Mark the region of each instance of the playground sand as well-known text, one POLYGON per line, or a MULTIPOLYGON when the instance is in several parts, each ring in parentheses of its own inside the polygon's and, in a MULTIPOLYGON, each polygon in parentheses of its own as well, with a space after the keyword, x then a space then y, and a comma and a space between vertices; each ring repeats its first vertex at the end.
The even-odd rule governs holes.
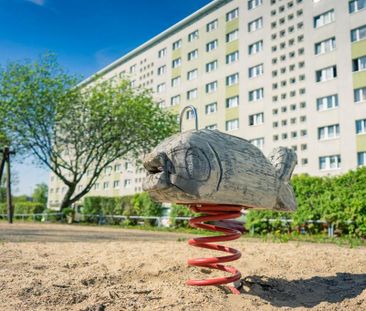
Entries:
POLYGON ((184 284, 188 278, 206 278, 223 275, 224 273, 186 266, 186 259, 204 256, 214 253, 188 246, 186 239, 191 236, 183 234, 159 233, 96 227, 56 225, 16 224, 11 226, 0 222, 0 310, 99 310, 261 310, 366 310, 366 248, 352 249, 329 244, 291 243, 273 243, 244 239, 226 244, 242 251, 243 257, 234 264, 243 274, 243 287, 241 295, 232 295, 223 288, 213 287, 189 287, 184 284))

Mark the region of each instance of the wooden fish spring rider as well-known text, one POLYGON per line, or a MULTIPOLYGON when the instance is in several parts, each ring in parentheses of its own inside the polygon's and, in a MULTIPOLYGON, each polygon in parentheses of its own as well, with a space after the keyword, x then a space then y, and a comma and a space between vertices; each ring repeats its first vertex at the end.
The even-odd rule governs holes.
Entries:
POLYGON ((230 276, 201 280, 188 280, 186 284, 196 286, 218 285, 235 283, 228 286, 232 293, 239 294, 241 273, 233 267, 224 264, 238 259, 242 256, 239 250, 214 243, 238 239, 242 234, 243 226, 233 219, 240 217, 243 209, 266 209, 278 211, 294 211, 296 207, 296 202, 292 186, 289 181, 297 160, 296 153, 291 149, 281 147, 274 149, 267 159, 260 150, 248 141, 244 139, 223 133, 217 130, 198 130, 197 110, 192 106, 187 106, 182 111, 180 117, 180 124, 181 132, 166 139, 144 158, 144 166, 149 173, 143 187, 155 201, 176 203, 185 205, 193 211, 203 215, 191 219, 189 223, 193 227, 220 232, 221 236, 193 238, 188 243, 193 246, 230 253, 226 256, 208 258, 188 259, 188 265, 216 269, 229 272, 230 276), (195 118, 195 130, 182 132, 182 121, 184 113, 188 108, 192 111, 195 118))

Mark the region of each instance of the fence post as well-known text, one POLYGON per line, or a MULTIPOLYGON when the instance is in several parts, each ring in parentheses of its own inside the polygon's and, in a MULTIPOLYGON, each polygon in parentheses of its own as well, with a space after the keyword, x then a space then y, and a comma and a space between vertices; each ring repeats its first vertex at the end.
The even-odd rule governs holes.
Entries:
POLYGON ((328 237, 333 237, 334 235, 334 224, 330 224, 329 226, 328 224, 328 237))

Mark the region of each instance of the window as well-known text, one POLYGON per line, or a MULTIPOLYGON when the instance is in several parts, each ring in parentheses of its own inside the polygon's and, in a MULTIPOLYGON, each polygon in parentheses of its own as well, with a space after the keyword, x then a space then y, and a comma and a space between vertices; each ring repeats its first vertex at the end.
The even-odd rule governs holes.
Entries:
POLYGON ((132 65, 131 67, 130 65, 130 71, 129 69, 130 73, 135 73, 137 68, 137 66, 136 65, 132 65))
POLYGON ((179 86, 181 81, 181 77, 179 76, 174 78, 171 80, 171 86, 174 87, 179 86))
POLYGON ((172 45, 172 49, 175 50, 181 48, 182 44, 182 40, 179 40, 175 41, 172 45))
POLYGON ((318 111, 322 111, 330 109, 337 108, 338 106, 338 95, 336 94, 332 94, 334 95, 331 95, 319 98, 316 99, 317 109, 318 111))
POLYGON ((256 113, 258 114, 249 115, 249 126, 254 126, 259 125, 264 123, 264 113, 256 113))
POLYGON ((217 124, 210 124, 212 125, 207 125, 205 128, 209 130, 216 130, 217 128, 217 124))
POLYGON ((125 170, 128 171, 132 172, 132 164, 129 162, 125 162, 125 170))
POLYGON ((319 157, 319 169, 321 170, 325 170, 336 169, 340 168, 341 160, 341 156, 339 155, 330 155, 332 156, 327 156, 319 157))
POLYGON ((351 30, 351 42, 354 42, 359 41, 365 39, 366 39, 366 25, 364 25, 360 27, 355 29, 351 30))
POLYGON ((172 68, 176 68, 180 66, 181 66, 181 58, 177 58, 176 60, 175 58, 172 62, 172 68))
POLYGON ((218 84, 217 81, 216 81, 206 84, 206 93, 211 93, 216 91, 217 89, 218 84))
POLYGON ((131 88, 135 88, 137 85, 137 81, 135 80, 131 80, 130 85, 131 88))
POLYGON ((326 25, 334 21, 335 19, 335 14, 333 9, 324 13, 314 17, 314 28, 318 28, 322 26, 326 25))
POLYGON ((366 55, 352 60, 353 66, 353 72, 361 71, 366 69, 366 55))
POLYGON ((164 83, 160 83, 162 84, 158 84, 157 87, 157 93, 161 93, 161 92, 165 91, 166 87, 166 84, 164 83))
POLYGON ((333 37, 317 43, 315 45, 315 55, 323 54, 335 50, 336 46, 336 41, 335 37, 333 37))
POLYGON ((198 58, 198 49, 194 50, 188 53, 188 60, 190 61, 194 59, 198 58))
POLYGON ((218 46, 218 40, 216 40, 218 39, 214 40, 206 44, 206 51, 209 52, 217 48, 218 46))
POLYGON ((262 150, 263 150, 264 144, 264 138, 262 137, 263 138, 258 138, 250 140, 250 144, 251 143, 258 148, 262 150))
POLYGON ((234 120, 230 120, 226 121, 226 131, 233 131, 239 129, 239 119, 232 119, 234 120))
POLYGON ((214 61, 213 61, 209 63, 206 64, 206 72, 208 73, 213 71, 217 69, 218 65, 218 61, 216 60, 214 61))
POLYGON ((217 19, 207 24, 206 27, 207 32, 210 32, 218 28, 218 21, 217 19))
POLYGON ((109 187, 109 182, 104 182, 103 185, 103 189, 108 189, 109 187))
POLYGON ((187 99, 190 100, 197 98, 198 93, 197 89, 191 89, 193 90, 189 90, 187 93, 187 99))
POLYGON ((239 14, 239 9, 237 8, 231 11, 226 14, 226 21, 228 22, 234 19, 238 18, 239 14))
POLYGON ((158 58, 164 58, 167 54, 167 50, 168 49, 164 48, 158 51, 158 58))
POLYGON ((362 88, 355 89, 354 92, 354 102, 357 102, 355 103, 366 101, 366 87, 362 87, 362 88))
POLYGON ((232 96, 234 97, 227 98, 226 101, 226 108, 233 108, 238 106, 239 104, 239 96, 232 96))
POLYGON ((337 77, 337 70, 336 65, 322 69, 316 71, 316 82, 320 82, 329 80, 337 77))
POLYGON ((121 172, 121 164, 115 164, 114 169, 115 172, 121 172))
POLYGON ((216 112, 217 110, 217 103, 215 102, 213 103, 207 104, 205 107, 205 113, 208 115, 216 112))
POLYGON ((160 100, 162 101, 157 102, 158 107, 161 108, 165 108, 166 107, 165 100, 160 100))
POLYGON ((263 88, 258 88, 260 89, 254 89, 256 90, 249 91, 249 100, 250 102, 257 101, 263 99, 264 95, 264 91, 263 88))
POLYGON ((132 180, 130 179, 125 179, 124 182, 124 187, 126 188, 130 188, 132 184, 132 180))
POLYGON ((180 99, 181 99, 180 95, 176 95, 176 96, 171 97, 171 106, 177 105, 180 104, 180 99))
POLYGON ((340 128, 339 124, 334 124, 336 125, 332 125, 318 128, 318 139, 321 140, 325 140, 329 139, 338 138, 340 134, 340 128))
POLYGON ((194 40, 198 39, 199 37, 199 31, 197 30, 193 32, 188 35, 188 41, 191 42, 194 40))
POLYGON ((248 32, 253 32, 262 28, 263 26, 263 18, 261 17, 259 18, 254 20, 248 23, 248 32))
POLYGON ((259 6, 262 5, 263 1, 264 0, 248 0, 248 10, 250 10, 254 9, 259 6))
POLYGON ((113 183, 113 187, 116 189, 117 188, 119 188, 120 182, 119 180, 115 180, 113 183))
POLYGON ((357 160, 358 166, 361 166, 366 165, 366 152, 358 152, 357 155, 357 160))
POLYGON ((192 80, 196 79, 198 75, 198 71, 199 70, 195 69, 190 71, 187 73, 187 80, 191 81, 192 80))
POLYGON ((230 64, 235 62, 239 60, 239 51, 236 51, 226 55, 226 64, 230 64))
POLYGON ((226 84, 227 86, 231 86, 237 84, 238 84, 239 80, 239 74, 237 73, 230 75, 226 77, 226 84))
POLYGON ((165 65, 160 67, 157 69, 157 74, 160 76, 166 73, 166 66, 165 65))
POLYGON ((187 112, 186 110, 186 119, 189 120, 194 118, 194 114, 192 110, 188 110, 187 112))
POLYGON ((361 10, 366 8, 366 0, 354 0, 349 2, 349 13, 353 13, 361 10))
POLYGON ((261 40, 262 41, 258 41, 250 45, 249 45, 248 49, 249 55, 251 55, 261 52, 263 49, 263 41, 261 40))
POLYGON ((362 119, 360 120, 356 120, 356 134, 366 134, 366 119, 362 119))
POLYGON ((263 75, 263 64, 260 64, 249 68, 248 70, 248 74, 249 78, 252 78, 263 75))
POLYGON ((226 34, 226 42, 229 42, 227 43, 234 41, 238 39, 239 32, 237 28, 236 30, 235 30, 231 32, 226 34))

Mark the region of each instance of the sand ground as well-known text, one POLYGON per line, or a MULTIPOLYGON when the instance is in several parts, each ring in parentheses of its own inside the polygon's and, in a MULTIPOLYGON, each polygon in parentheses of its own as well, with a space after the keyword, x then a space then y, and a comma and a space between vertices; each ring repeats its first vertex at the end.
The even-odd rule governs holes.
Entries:
POLYGON ((210 252, 188 246, 186 240, 191 235, 183 234, 147 232, 135 230, 125 230, 112 228, 38 224, 10 224, 0 223, 0 310, 100 310, 297 310, 366 310, 366 248, 352 249, 329 244, 291 243, 281 244, 257 241, 243 238, 238 241, 225 243, 242 251, 243 257, 233 264, 242 272, 242 295, 229 294, 224 288, 212 287, 191 287, 184 285, 187 279, 222 275, 222 273, 186 266, 187 258, 206 257, 210 252))

